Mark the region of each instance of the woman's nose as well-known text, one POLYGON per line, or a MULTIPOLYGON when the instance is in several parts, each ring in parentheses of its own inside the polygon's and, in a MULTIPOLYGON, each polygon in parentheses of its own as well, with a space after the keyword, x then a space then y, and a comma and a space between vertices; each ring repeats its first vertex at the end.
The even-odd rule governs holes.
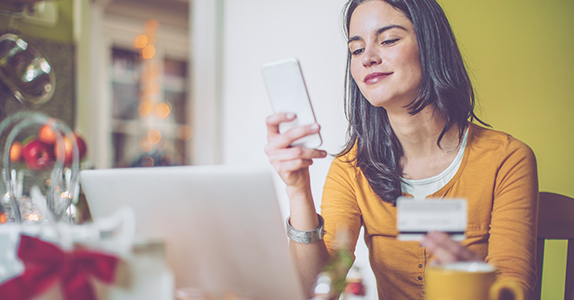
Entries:
POLYGON ((365 52, 362 59, 362 63, 365 67, 369 67, 373 65, 377 65, 382 63, 382 59, 381 57, 373 47, 367 47, 366 49, 365 47, 365 52))

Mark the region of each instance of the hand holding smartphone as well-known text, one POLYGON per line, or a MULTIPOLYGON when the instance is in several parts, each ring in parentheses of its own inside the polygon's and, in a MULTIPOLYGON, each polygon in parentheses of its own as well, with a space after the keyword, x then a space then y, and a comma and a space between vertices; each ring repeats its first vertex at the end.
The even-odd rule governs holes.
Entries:
MULTIPOLYGON (((292 128, 317 123, 299 63, 295 57, 285 59, 268 63, 262 66, 262 73, 273 111, 275 113, 286 112, 293 113, 297 116, 293 121, 281 123, 278 130, 282 133, 292 128)), ((290 146, 303 146, 309 148, 318 148, 323 143, 320 134, 316 133, 294 141, 290 146)))

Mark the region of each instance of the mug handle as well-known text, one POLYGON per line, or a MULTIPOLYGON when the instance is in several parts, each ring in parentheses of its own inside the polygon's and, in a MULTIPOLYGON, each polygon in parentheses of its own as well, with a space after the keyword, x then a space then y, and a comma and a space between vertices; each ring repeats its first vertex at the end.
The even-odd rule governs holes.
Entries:
POLYGON ((521 285, 517 282, 512 280, 497 280, 491 287, 489 292, 490 300, 524 300, 524 292, 521 285))

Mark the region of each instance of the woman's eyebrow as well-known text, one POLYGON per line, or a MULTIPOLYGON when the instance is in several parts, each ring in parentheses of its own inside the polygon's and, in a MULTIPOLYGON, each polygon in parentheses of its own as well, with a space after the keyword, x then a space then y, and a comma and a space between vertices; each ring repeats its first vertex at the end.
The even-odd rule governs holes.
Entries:
MULTIPOLYGON (((404 27, 400 25, 393 24, 391 25, 385 26, 380 28, 375 31, 375 35, 377 36, 386 31, 392 29, 396 28, 401 29, 405 31, 407 31, 408 30, 404 27)), ((361 40, 363 39, 360 36, 356 35, 350 38, 349 37, 347 44, 349 44, 354 41, 361 40)))

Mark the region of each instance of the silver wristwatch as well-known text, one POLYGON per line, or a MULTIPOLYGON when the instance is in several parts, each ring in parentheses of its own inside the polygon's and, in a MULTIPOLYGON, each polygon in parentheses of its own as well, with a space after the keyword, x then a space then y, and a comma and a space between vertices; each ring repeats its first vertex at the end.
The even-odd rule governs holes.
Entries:
POLYGON ((287 234, 290 239, 295 242, 307 244, 316 242, 322 239, 326 231, 323 230, 324 225, 324 221, 321 215, 317 214, 319 222, 318 228, 309 231, 305 231, 297 230, 292 227, 290 223, 290 217, 288 217, 286 221, 287 227, 287 234))

